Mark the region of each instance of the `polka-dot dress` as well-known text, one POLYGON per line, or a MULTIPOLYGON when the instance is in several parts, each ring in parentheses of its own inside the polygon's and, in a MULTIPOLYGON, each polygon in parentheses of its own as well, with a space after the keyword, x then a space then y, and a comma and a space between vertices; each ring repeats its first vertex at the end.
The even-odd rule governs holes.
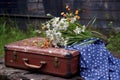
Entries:
POLYGON ((73 50, 79 50, 80 54, 80 76, 84 78, 86 80, 120 80, 120 59, 117 58, 112 55, 106 48, 103 42, 101 42, 103 41, 97 38, 91 38, 86 40, 85 40, 79 44, 75 44, 70 46, 67 46, 66 49, 73 50))

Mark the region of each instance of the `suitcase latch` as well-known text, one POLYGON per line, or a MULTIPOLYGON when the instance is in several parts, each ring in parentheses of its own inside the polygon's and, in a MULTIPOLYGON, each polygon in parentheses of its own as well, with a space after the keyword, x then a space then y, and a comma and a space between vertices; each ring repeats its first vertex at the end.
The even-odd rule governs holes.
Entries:
POLYGON ((58 57, 55 57, 54 60, 54 65, 55 67, 59 67, 59 62, 58 57))
POLYGON ((18 56, 17 55, 16 51, 13 51, 13 61, 17 61, 18 56))

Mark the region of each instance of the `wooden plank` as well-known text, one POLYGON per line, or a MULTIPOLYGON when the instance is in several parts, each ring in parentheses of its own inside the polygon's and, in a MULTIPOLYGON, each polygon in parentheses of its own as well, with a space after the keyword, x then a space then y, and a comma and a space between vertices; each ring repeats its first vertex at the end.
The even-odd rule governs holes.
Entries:
POLYGON ((34 2, 38 2, 40 0, 26 0, 29 2, 27 3, 32 2, 33 3, 34 2))
POLYGON ((79 7, 83 9, 97 10, 111 10, 109 11, 114 10, 112 11, 116 10, 120 11, 120 2, 91 2, 89 3, 83 2, 81 6, 79 7))
POLYGON ((110 12, 112 11, 88 11, 86 12, 80 14, 80 15, 82 19, 89 19, 95 17, 99 19, 106 19, 104 20, 109 19, 110 19, 113 20, 111 19, 116 20, 120 20, 120 11, 116 11, 118 12, 114 11, 110 12))
MULTIPOLYGON (((90 26, 98 28, 111 28, 111 27, 115 28, 119 27, 120 29, 120 22, 119 24, 120 21, 116 21, 108 20, 102 20, 98 19, 93 23, 95 24, 90 25, 90 26), (112 22, 112 24, 109 23, 112 22)), ((81 24, 86 25, 88 24, 90 20, 93 20, 91 19, 81 19, 80 22, 81 24)))
MULTIPOLYGON (((80 0, 81 1, 84 2, 82 1, 88 2, 86 1, 95 2, 120 2, 120 0, 80 0)), ((79 1, 79 0, 76 0, 78 1, 79 1)))

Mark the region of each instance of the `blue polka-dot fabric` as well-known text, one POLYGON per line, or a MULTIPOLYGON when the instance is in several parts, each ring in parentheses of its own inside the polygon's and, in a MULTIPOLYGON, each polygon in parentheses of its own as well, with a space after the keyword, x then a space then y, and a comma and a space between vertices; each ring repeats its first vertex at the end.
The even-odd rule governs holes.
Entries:
POLYGON ((119 59, 115 57, 106 49, 105 45, 102 40, 101 40, 97 38, 92 38, 85 40, 79 44, 75 44, 70 46, 67 46, 66 49, 71 50, 79 50, 80 54, 80 76, 84 78, 86 80, 120 80, 120 59, 119 59))

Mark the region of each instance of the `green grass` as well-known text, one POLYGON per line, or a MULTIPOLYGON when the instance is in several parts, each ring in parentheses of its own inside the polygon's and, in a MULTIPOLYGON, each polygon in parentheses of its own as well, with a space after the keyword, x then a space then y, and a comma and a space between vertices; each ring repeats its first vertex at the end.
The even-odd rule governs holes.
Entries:
MULTIPOLYGON (((18 27, 13 27, 16 25, 17 26, 17 23, 14 21, 10 20, 10 21, 9 25, 4 18, 0 18, 0 57, 3 57, 4 55, 4 45, 10 43, 20 40, 31 37, 36 36, 39 34, 37 33, 36 33, 34 28, 31 24, 29 25, 28 23, 28 27, 27 31, 24 31, 18 28, 18 27)), ((120 53, 120 33, 117 33, 113 35, 109 34, 111 35, 108 39, 108 43, 109 43, 106 47, 109 49, 107 50, 114 51, 120 53)), ((40 36, 44 36, 45 35, 38 35, 40 36)))
POLYGON ((13 23, 8 24, 4 21, 6 20, 1 19, 0 26, 0 57, 3 57, 4 55, 4 45, 10 43, 20 40, 31 37, 38 35, 37 34, 35 31, 35 29, 31 27, 28 27, 27 31, 20 30, 18 27, 14 27, 13 24, 13 23))
POLYGON ((106 43, 108 44, 106 46, 109 51, 114 52, 120 53, 120 32, 116 32, 113 28, 112 30, 113 26, 110 27, 112 28, 108 31, 109 30, 105 30, 101 28, 96 28, 98 27, 94 28, 93 26, 90 26, 89 29, 95 31, 102 33, 104 35, 100 35, 99 39, 100 38, 102 37, 102 40, 106 43))
POLYGON ((107 46, 107 48, 111 51, 120 53, 120 32, 118 33, 117 33, 113 35, 112 34, 108 40, 108 44, 109 43, 107 46))

